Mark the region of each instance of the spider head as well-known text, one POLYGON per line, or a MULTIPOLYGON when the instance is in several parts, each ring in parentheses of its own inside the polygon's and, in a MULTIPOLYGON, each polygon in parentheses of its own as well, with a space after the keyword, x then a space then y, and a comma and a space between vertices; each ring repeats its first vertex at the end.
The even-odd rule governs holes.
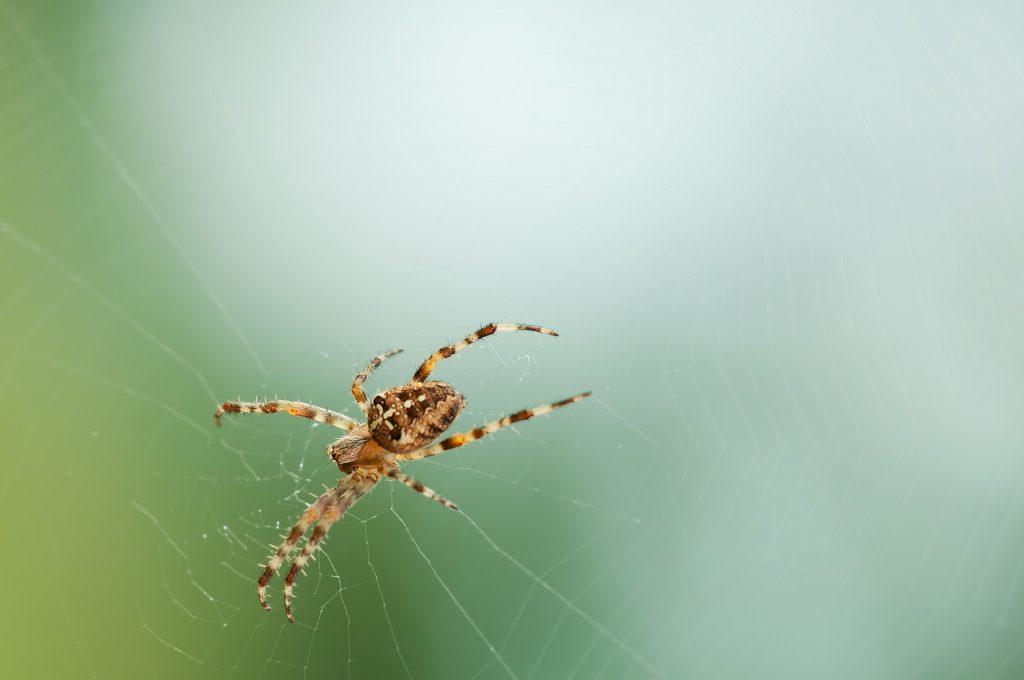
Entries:
POLYGON ((348 434, 332 443, 328 448, 327 453, 336 463, 339 467, 356 462, 363 456, 364 450, 371 441, 368 427, 364 424, 357 427, 348 434))
POLYGON ((347 435, 332 443, 327 450, 328 454, 336 463, 342 472, 348 474, 359 467, 374 468, 380 468, 393 462, 394 455, 381 448, 373 439, 366 423, 364 423, 353 430, 347 435))

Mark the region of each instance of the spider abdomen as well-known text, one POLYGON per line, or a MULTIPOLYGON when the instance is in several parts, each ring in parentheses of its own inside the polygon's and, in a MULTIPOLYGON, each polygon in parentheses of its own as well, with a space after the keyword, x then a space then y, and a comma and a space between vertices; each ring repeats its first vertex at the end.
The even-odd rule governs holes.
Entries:
POLYGON ((448 429, 463 408, 465 398, 447 383, 435 381, 423 382, 414 382, 387 390, 374 397, 367 412, 370 435, 379 446, 393 453, 406 453, 427 445, 448 429))

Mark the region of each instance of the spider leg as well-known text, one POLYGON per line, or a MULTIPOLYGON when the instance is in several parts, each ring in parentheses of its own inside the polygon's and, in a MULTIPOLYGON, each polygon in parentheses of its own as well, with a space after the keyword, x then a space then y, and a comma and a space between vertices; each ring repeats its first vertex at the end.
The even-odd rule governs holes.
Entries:
POLYGON ((589 391, 555 402, 520 411, 468 431, 451 436, 431 446, 407 453, 395 455, 396 459, 406 461, 423 459, 469 443, 497 430, 515 423, 548 413, 556 409, 579 401, 591 395, 589 391))
POLYGON ((556 331, 533 325, 501 323, 490 323, 459 342, 442 347, 425 360, 420 366, 412 378, 413 382, 423 382, 433 370, 437 362, 441 359, 450 357, 476 341, 498 332, 523 330, 537 332, 554 336, 558 335, 556 331))
POLYGON ((272 577, 279 569, 283 561, 305 533, 312 522, 316 520, 333 499, 338 489, 329 489, 307 508, 298 521, 292 528, 282 544, 278 548, 268 561, 264 571, 257 581, 257 590, 260 603, 264 609, 269 610, 269 605, 266 600, 266 592, 267 586, 272 577))
POLYGON ((219 427, 221 423, 221 416, 225 413, 258 413, 269 414, 281 412, 294 416, 305 418, 350 432, 358 425, 356 421, 340 413, 321 407, 296 401, 280 400, 274 400, 265 402, 226 402, 218 406, 214 415, 215 422, 219 427))
POLYGON ((437 502, 448 508, 455 510, 460 510, 457 506, 440 495, 432 489, 426 486, 407 475, 396 468, 389 468, 384 471, 387 476, 405 485, 428 498, 437 502))
POLYGON ((379 355, 372 359, 363 371, 356 376, 353 381, 351 390, 356 402, 362 411, 366 412, 367 407, 366 403, 367 397, 362 388, 362 386, 372 371, 379 367, 383 361, 402 352, 402 349, 393 349, 379 355))
POLYGON ((380 473, 376 470, 358 469, 351 475, 341 480, 336 488, 330 490, 320 497, 330 496, 330 500, 321 513, 318 521, 301 552, 296 558, 284 580, 284 594, 285 612, 289 621, 294 623, 292 607, 294 583, 298 575, 312 556, 332 525, 343 516, 345 512, 373 487, 380 479, 380 473))

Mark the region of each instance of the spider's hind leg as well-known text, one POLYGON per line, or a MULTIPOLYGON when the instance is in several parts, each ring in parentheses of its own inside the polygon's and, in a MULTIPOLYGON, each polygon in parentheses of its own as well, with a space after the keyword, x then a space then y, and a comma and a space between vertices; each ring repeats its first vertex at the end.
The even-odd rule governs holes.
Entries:
POLYGON ((477 440, 500 429, 521 421, 545 414, 557 409, 578 402, 592 394, 587 391, 562 400, 519 411, 468 431, 453 435, 429 447, 406 453, 396 454, 396 459, 404 461, 417 460, 433 456, 448 450, 459 447, 477 440))
POLYGON ((402 352, 402 349, 392 349, 373 358, 362 372, 357 375, 353 381, 351 390, 354 398, 357 404, 364 413, 367 411, 367 397, 362 387, 369 375, 387 359, 402 352))
POLYGON ((413 376, 412 381, 417 382, 424 382, 432 371, 439 360, 450 357, 470 345, 496 332, 513 331, 530 331, 558 337, 558 333, 553 330, 534 325, 503 323, 490 323, 471 334, 459 342, 440 348, 424 361, 413 376))

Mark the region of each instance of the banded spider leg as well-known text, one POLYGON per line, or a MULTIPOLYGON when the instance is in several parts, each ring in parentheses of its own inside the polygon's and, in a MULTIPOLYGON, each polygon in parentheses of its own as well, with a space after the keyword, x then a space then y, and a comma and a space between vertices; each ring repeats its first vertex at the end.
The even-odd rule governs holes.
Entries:
POLYGON ((421 364, 412 378, 412 382, 423 382, 429 376, 440 359, 448 358, 472 344, 496 332, 519 331, 531 331, 558 337, 558 333, 553 330, 534 325, 503 323, 490 323, 471 334, 459 342, 445 346, 436 351, 421 364))
POLYGON ((359 469, 339 482, 337 486, 326 491, 307 509, 269 560, 257 583, 257 591, 260 604, 267 610, 271 609, 266 598, 266 590, 271 579, 314 521, 316 525, 311 535, 286 576, 284 588, 285 611, 289 621, 294 622, 291 607, 294 584, 298 574, 309 560, 332 525, 357 501, 371 489, 381 478, 380 473, 374 470, 359 469))
POLYGON ((292 416, 306 418, 319 423, 323 423, 350 432, 359 425, 356 421, 343 414, 321 407, 297 401, 281 400, 273 400, 265 402, 225 402, 217 407, 214 415, 214 419, 217 426, 221 426, 221 418, 224 413, 237 414, 261 414, 286 413, 292 416))
POLYGON ((468 431, 451 436, 431 446, 406 453, 396 454, 396 460, 407 461, 418 460, 430 457, 475 441, 490 433, 515 423, 548 413, 558 408, 575 403, 591 395, 590 390, 562 400, 519 411, 468 431))

